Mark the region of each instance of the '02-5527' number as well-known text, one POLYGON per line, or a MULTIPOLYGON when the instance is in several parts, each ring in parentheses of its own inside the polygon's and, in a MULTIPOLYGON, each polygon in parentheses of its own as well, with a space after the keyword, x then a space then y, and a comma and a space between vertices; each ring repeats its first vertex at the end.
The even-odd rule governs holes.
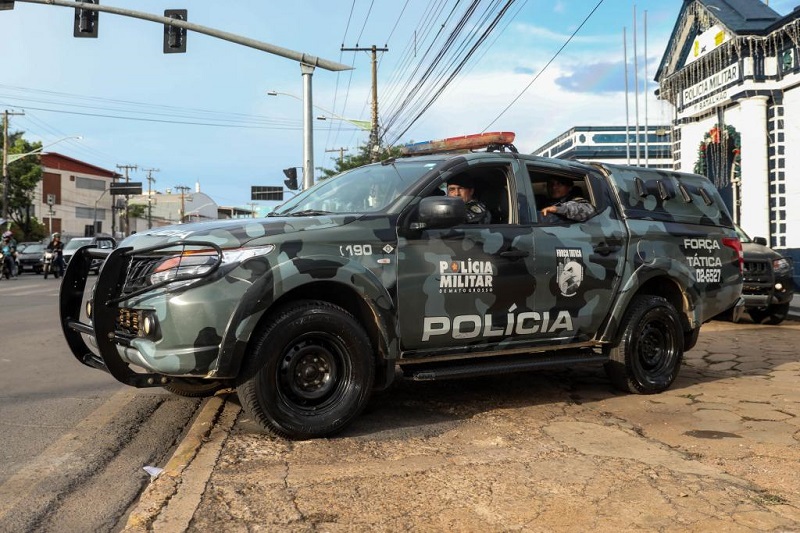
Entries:
POLYGON ((372 255, 372 246, 369 244, 359 245, 361 244, 353 244, 351 245, 340 246, 340 254, 345 257, 350 256, 367 256, 372 255))

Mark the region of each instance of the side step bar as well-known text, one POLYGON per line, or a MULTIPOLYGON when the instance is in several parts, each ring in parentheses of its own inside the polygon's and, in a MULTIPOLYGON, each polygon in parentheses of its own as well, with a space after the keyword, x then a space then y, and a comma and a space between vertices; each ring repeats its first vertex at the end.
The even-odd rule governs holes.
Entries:
POLYGON ((525 371, 537 369, 592 363, 602 363, 608 360, 606 356, 593 353, 585 354, 577 354, 573 352, 567 355, 540 355, 509 359, 498 361, 489 359, 480 361, 455 364, 442 364, 435 366, 426 364, 414 365, 407 365, 402 369, 406 378, 416 381, 429 381, 495 375, 525 371))

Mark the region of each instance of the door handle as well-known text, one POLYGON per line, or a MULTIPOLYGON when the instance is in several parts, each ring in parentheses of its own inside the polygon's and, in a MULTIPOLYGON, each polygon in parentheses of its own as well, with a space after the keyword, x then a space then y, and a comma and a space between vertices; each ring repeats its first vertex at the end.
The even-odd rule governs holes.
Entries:
POLYGON ((594 251, 599 254, 604 256, 617 251, 622 247, 618 244, 612 243, 601 242, 596 246, 594 247, 594 251))
POLYGON ((509 250, 501 252, 499 255, 504 258, 515 259, 527 257, 530 253, 526 251, 520 250, 513 249, 515 250, 509 250))

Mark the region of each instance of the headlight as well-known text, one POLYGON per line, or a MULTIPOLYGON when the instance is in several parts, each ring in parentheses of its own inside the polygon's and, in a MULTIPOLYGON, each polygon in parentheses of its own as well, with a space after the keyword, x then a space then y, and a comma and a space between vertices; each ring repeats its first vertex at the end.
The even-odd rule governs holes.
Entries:
MULTIPOLYGON (((202 276, 213 268, 217 261, 217 254, 204 251, 187 251, 182 254, 165 258, 160 261, 150 276, 150 284, 157 284, 176 279, 176 285, 172 285, 173 289, 179 283, 183 284, 188 283, 202 276), (181 283, 181 278, 189 278, 181 283)), ((222 265, 240 263, 248 259, 270 253, 274 248, 274 244, 261 247, 236 249, 223 251, 222 258, 222 265)))
POLYGON ((774 259, 772 263, 774 272, 780 275, 790 273, 792 269, 792 264, 790 260, 786 258, 781 258, 777 259, 774 259))

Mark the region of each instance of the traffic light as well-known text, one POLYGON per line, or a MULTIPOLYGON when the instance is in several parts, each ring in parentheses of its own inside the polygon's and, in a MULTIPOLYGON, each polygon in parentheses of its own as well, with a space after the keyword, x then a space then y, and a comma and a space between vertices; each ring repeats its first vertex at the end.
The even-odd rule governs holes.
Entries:
MULTIPOLYGON (((182 53, 186 52, 186 45, 187 31, 186 29, 167 24, 164 24, 163 53, 182 53)), ((183 21, 187 21, 188 13, 186 9, 168 9, 163 12, 165 17, 183 21)))
POLYGON ((287 177, 284 183, 287 189, 294 190, 298 190, 298 184, 297 169, 294 167, 289 167, 291 168, 284 169, 283 172, 287 177))
MULTIPOLYGON (((85 38, 98 38, 98 32, 99 12, 97 11, 75 7, 74 28, 73 33, 74 37, 85 38)), ((80 2, 99 5, 99 0, 75 0, 80 2)))
POLYGON ((14 0, 0 0, 0 10, 10 10, 14 8, 14 0))

